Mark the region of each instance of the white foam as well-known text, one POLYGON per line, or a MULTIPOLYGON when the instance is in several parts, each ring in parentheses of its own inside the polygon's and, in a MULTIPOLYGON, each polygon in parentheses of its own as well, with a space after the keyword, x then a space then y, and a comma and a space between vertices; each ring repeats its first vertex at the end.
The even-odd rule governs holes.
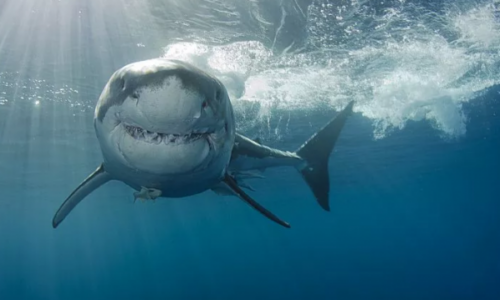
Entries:
MULTIPOLYGON (((500 31, 493 4, 488 4, 457 13, 449 12, 440 19, 430 16, 428 24, 420 20, 416 23, 402 10, 392 9, 378 19, 380 31, 372 32, 373 37, 388 31, 396 19, 400 23, 404 21, 411 25, 404 32, 398 27, 393 36, 374 42, 368 38, 364 45, 359 40, 336 51, 326 47, 310 54, 276 56, 261 43, 253 41, 235 43, 223 46, 209 46, 192 43, 181 43, 168 46, 165 50, 165 57, 183 59, 214 73, 226 84, 237 108, 241 99, 260 103, 259 121, 267 122, 273 109, 288 111, 318 109, 326 104, 339 109, 350 100, 357 100, 354 110, 373 120, 375 138, 382 138, 392 130, 404 128, 408 121, 428 121, 447 138, 457 138, 466 134, 466 117, 462 110, 462 104, 475 98, 476 94, 499 82, 499 59, 500 31)), ((319 39, 316 25, 316 36, 310 38, 312 42, 326 41, 331 45, 333 37, 324 31, 319 39)), ((313 16, 316 23, 321 16, 332 17, 323 11, 321 15, 313 16)), ((349 34, 359 32, 353 25, 349 34)))
POLYGON ((500 25, 499 21, 500 7, 499 1, 495 1, 494 3, 489 3, 483 6, 475 7, 464 13, 455 13, 452 19, 452 23, 461 35, 460 41, 469 43, 471 47, 476 47, 486 49, 496 48, 500 46, 500 25))

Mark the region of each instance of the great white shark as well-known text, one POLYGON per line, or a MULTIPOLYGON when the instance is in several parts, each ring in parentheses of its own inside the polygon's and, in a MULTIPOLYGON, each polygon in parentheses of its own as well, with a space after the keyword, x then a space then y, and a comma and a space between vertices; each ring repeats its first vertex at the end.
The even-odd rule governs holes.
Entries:
POLYGON ((159 58, 131 63, 114 72, 102 91, 96 106, 94 116, 94 127, 103 157, 103 163, 73 191, 59 208, 53 219, 53 228, 57 227, 80 201, 102 185, 112 180, 121 181, 135 190, 135 199, 177 198, 184 197, 212 190, 219 194, 233 195, 240 198, 268 218, 285 227, 291 227, 288 223, 280 219, 253 199, 244 189, 253 190, 244 180, 259 177, 260 171, 273 167, 291 166, 299 171, 321 207, 328 211, 330 183, 328 169, 328 159, 348 117, 352 113, 353 102, 349 103, 340 113, 293 152, 271 148, 236 132, 235 119, 231 102, 225 87, 217 78, 190 64, 181 61, 159 58))

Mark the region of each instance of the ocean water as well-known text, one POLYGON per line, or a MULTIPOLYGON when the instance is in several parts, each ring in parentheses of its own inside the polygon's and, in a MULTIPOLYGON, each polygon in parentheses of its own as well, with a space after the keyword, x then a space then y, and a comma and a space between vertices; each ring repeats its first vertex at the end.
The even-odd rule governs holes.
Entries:
POLYGON ((500 3, 492 0, 426 1, 394 0, 374 1, 352 0, 104 0, 0 0, 0 287, 0 299, 458 299, 500 299, 500 3), (112 72, 126 64, 158 56, 186 60, 216 75, 224 82, 232 98, 239 131, 274 147, 293 151, 351 100, 357 102, 330 159, 331 213, 322 210, 296 170, 289 168, 267 170, 264 179, 254 180, 251 196, 293 226, 287 230, 269 221, 237 198, 218 196, 210 192, 183 199, 160 199, 155 202, 133 203, 132 189, 118 182, 110 182, 86 198, 56 230, 51 227, 51 218, 64 199, 102 160, 92 124, 94 104, 112 72))

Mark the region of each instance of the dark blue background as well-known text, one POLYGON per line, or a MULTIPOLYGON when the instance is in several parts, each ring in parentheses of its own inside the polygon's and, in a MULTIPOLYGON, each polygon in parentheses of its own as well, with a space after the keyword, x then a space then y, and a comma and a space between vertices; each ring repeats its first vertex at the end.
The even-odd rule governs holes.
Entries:
MULTIPOLYGON (((427 122, 416 122, 382 140, 373 141, 371 123, 355 113, 348 122, 329 163, 332 176, 331 214, 321 210, 298 174, 289 168, 267 172, 268 180, 255 183, 254 197, 292 225, 292 229, 287 230, 269 221, 235 198, 220 198, 208 192, 192 198, 166 200, 143 204, 132 204, 131 190, 119 183, 112 183, 102 188, 86 201, 55 231, 50 226, 50 218, 62 199, 94 166, 99 160, 98 149, 91 144, 80 152, 90 153, 86 163, 58 162, 77 155, 46 157, 54 164, 31 175, 32 186, 20 191, 20 186, 4 187, 1 216, 0 295, 6 299, 284 299, 498 299, 500 295, 500 239, 499 179, 500 111, 497 102, 499 88, 494 88, 464 108, 469 119, 467 135, 459 140, 445 142, 427 122)), ((293 150, 315 129, 296 123, 297 132, 280 146, 293 150)), ((52 141, 34 142, 40 154, 52 141)), ((327 112, 315 117, 317 127, 327 119, 327 112)), ((90 129, 86 134, 91 141, 93 135, 90 129)))

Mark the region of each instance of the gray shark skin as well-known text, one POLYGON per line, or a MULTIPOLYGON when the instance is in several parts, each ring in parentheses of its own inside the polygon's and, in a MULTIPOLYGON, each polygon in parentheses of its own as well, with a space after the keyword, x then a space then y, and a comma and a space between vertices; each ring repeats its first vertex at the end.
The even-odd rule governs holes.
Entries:
POLYGON ((121 181, 135 190, 135 198, 151 200, 158 198, 180 198, 211 190, 219 194, 232 195, 240 198, 269 219, 285 227, 291 227, 258 203, 242 189, 253 190, 245 181, 250 178, 262 178, 261 172, 267 168, 288 166, 299 170, 321 207, 329 211, 329 188, 328 159, 353 106, 352 101, 334 118, 294 152, 283 151, 262 145, 259 140, 254 141, 236 132, 232 105, 224 85, 215 77, 185 62, 165 59, 151 59, 126 65, 115 72, 105 86, 96 106, 94 117, 94 125, 104 162, 74 190, 55 213, 52 223, 55 229, 77 205, 83 199, 102 185, 112 180, 121 181))

